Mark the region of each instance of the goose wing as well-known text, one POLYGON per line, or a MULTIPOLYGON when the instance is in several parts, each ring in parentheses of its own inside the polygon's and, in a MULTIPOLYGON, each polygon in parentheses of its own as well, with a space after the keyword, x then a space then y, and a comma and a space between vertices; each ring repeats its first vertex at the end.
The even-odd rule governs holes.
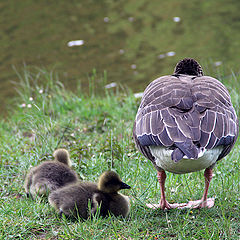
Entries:
POLYGON ((229 93, 223 84, 214 78, 205 76, 200 77, 185 75, 173 75, 159 78, 152 82, 145 90, 136 117, 133 130, 133 134, 135 142, 140 151, 148 158, 154 162, 154 158, 151 154, 149 147, 150 145, 164 146, 174 150, 172 156, 173 160, 179 161, 183 156, 197 159, 200 149, 211 149, 222 144, 223 150, 218 159, 222 158, 228 154, 236 141, 238 133, 238 120, 230 99, 229 93))

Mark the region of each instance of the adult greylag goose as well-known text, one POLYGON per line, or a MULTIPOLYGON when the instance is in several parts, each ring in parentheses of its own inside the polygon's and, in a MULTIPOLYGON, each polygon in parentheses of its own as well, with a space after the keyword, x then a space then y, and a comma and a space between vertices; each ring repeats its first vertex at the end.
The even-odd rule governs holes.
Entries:
POLYGON ((213 168, 217 162, 228 154, 234 146, 238 135, 239 129, 237 116, 232 104, 230 96, 226 88, 221 82, 214 78, 209 76, 204 76, 202 69, 198 62, 191 58, 185 58, 176 65, 173 75, 164 76, 157 79, 150 83, 145 90, 137 113, 133 129, 133 136, 137 147, 143 155, 151 161, 158 172, 158 179, 160 186, 161 196, 160 203, 152 205, 155 208, 168 209, 182 207, 190 207, 199 208, 206 207, 211 208, 214 204, 214 199, 207 199, 207 195, 210 182, 212 178, 213 168), (164 188, 166 177, 165 170, 177 174, 183 174, 197 171, 205 169, 204 175, 205 179, 205 189, 201 200, 192 201, 187 204, 169 204, 166 199, 164 188))

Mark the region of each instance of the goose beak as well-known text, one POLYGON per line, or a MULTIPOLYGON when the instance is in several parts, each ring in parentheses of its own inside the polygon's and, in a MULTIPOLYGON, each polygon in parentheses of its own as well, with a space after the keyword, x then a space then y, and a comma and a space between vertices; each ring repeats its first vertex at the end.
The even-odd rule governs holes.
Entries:
POLYGON ((125 183, 123 182, 122 181, 120 188, 121 189, 130 189, 131 187, 125 183))

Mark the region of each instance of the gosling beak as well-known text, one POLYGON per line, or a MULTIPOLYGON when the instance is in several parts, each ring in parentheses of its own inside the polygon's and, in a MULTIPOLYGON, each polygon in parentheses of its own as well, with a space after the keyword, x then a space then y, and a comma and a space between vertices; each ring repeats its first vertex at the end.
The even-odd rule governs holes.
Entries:
POLYGON ((130 189, 131 187, 125 183, 123 182, 122 181, 120 188, 121 189, 130 189))

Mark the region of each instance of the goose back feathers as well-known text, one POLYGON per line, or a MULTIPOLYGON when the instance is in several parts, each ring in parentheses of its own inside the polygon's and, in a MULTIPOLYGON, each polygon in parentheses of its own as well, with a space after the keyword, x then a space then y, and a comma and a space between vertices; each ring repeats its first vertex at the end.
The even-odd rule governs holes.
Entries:
MULTIPOLYGON (((150 146, 161 146, 171 151, 171 157, 174 162, 177 162, 184 158, 193 159, 197 159, 205 153, 203 152, 219 147, 219 152, 216 161, 224 157, 229 153, 237 139, 239 129, 237 116, 231 102, 230 96, 225 86, 216 79, 208 76, 203 76, 202 70, 200 66, 195 67, 196 71, 192 71, 191 67, 183 68, 182 60, 176 67, 174 75, 164 76, 159 78, 150 83, 144 92, 136 117, 133 130, 133 134, 136 145, 143 154, 154 163, 155 167, 159 169, 157 165, 150 146)), ((193 59, 193 63, 197 62, 193 59)))

